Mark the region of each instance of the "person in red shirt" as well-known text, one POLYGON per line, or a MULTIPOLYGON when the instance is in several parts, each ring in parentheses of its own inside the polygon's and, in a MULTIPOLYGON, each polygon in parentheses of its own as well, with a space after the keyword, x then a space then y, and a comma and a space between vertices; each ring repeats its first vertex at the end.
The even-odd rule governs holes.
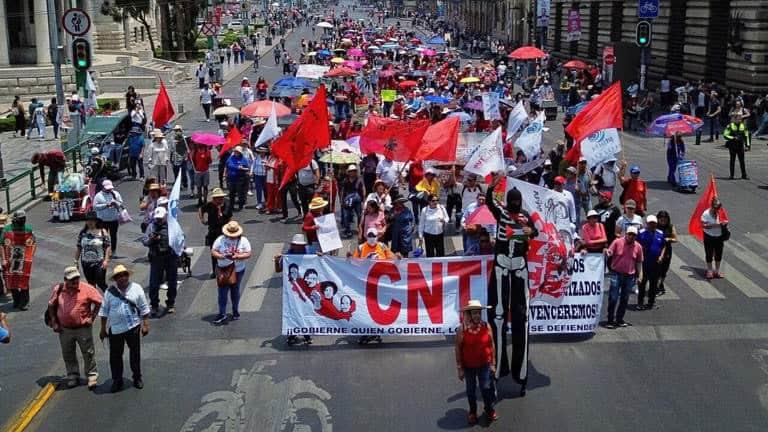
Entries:
POLYGON ((610 258, 611 281, 609 290, 608 319, 605 328, 612 329, 619 327, 626 327, 630 324, 624 321, 624 317, 629 297, 637 281, 642 279, 643 248, 636 240, 638 232, 637 227, 631 226, 626 229, 625 237, 615 239, 606 252, 606 256, 610 258))
POLYGON ((634 164, 630 169, 630 178, 625 177, 626 161, 621 161, 619 177, 623 191, 620 197, 620 202, 622 205, 628 200, 634 200, 636 204, 636 213, 643 217, 647 208, 647 186, 645 181, 640 178, 640 167, 634 164))
POLYGON ((198 207, 202 206, 207 201, 208 195, 208 190, 210 179, 209 168, 212 161, 210 150, 208 147, 201 144, 197 144, 193 148, 190 155, 194 172, 193 190, 197 188, 198 207))
POLYGON ((328 205, 328 201, 320 197, 316 197, 311 200, 308 207, 310 211, 304 217, 302 228, 306 237, 307 241, 310 245, 314 245, 318 243, 317 231, 318 227, 315 222, 315 218, 323 215, 323 209, 328 205))
POLYGON ((598 221, 599 215, 596 210, 590 210, 587 214, 587 222, 581 228, 581 237, 583 245, 587 252, 594 253, 602 253, 606 246, 607 242, 607 237, 605 229, 602 223, 598 221))
POLYGON ((487 308, 482 306, 479 300, 471 300, 462 308, 463 316, 463 323, 458 329, 456 337, 455 354, 459 380, 466 381, 466 392, 469 405, 468 422, 471 426, 477 423, 477 405, 476 388, 479 384, 484 403, 484 410, 489 422, 495 421, 498 417, 494 409, 494 389, 493 378, 496 372, 495 349, 490 325, 482 320, 482 311, 487 308))
POLYGON ((53 193, 55 185, 58 184, 58 174, 63 173, 66 166, 66 159, 64 154, 61 150, 56 149, 42 152, 35 152, 31 158, 31 163, 39 166, 41 182, 45 181, 44 167, 49 167, 49 172, 47 182, 48 194, 53 193))

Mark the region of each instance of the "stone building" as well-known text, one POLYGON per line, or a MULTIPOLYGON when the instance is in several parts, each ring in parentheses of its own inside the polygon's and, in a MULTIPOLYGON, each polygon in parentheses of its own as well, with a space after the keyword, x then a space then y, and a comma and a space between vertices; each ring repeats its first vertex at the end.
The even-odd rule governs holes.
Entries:
POLYGON ((531 0, 446 0, 446 13, 449 21, 457 23, 462 31, 490 36, 505 43, 516 45, 527 43, 529 15, 531 0))
MULTIPOLYGON (((659 0, 659 16, 654 21, 648 73, 652 83, 665 74, 675 82, 706 80, 717 82, 731 88, 743 89, 750 92, 768 92, 768 0, 659 0)), ((550 0, 549 26, 546 30, 546 48, 559 57, 577 58, 592 61, 600 61, 604 46, 619 42, 634 43, 639 1, 571 0, 550 0), (580 24, 578 33, 573 31, 577 20, 573 19, 577 14, 580 24), (569 33, 569 20, 572 24, 569 33)), ((617 62, 621 62, 621 52, 616 52, 617 62)))

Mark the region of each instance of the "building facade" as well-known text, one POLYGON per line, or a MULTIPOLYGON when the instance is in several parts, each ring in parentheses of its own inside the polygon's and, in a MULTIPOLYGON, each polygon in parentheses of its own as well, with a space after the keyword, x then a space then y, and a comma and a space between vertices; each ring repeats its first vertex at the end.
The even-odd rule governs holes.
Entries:
POLYGON ((447 21, 456 23, 462 32, 477 34, 490 37, 506 44, 519 45, 527 43, 530 18, 530 10, 531 0, 445 0, 447 21))

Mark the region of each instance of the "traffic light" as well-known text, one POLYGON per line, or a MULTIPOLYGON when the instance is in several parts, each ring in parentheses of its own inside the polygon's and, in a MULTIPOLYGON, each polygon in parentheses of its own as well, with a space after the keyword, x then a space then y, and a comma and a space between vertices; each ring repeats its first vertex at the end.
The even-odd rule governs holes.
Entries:
POLYGON ((652 32, 652 24, 648 21, 641 21, 637 23, 636 32, 636 42, 637 46, 642 47, 646 47, 650 46, 651 42, 652 32))
POLYGON ((91 58, 91 54, 89 41, 83 38, 75 38, 72 43, 72 63, 74 68, 79 71, 86 71, 90 68, 92 63, 91 58))

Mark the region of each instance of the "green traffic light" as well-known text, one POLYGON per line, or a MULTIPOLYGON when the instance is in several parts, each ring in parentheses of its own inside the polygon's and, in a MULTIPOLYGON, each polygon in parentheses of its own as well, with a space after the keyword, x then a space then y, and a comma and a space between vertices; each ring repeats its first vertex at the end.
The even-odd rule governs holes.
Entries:
POLYGON ((85 67, 87 65, 87 61, 83 59, 81 59, 77 62, 79 67, 85 67))
POLYGON ((639 40, 639 41, 641 44, 645 44, 647 42, 647 38, 643 37, 642 36, 639 40))

